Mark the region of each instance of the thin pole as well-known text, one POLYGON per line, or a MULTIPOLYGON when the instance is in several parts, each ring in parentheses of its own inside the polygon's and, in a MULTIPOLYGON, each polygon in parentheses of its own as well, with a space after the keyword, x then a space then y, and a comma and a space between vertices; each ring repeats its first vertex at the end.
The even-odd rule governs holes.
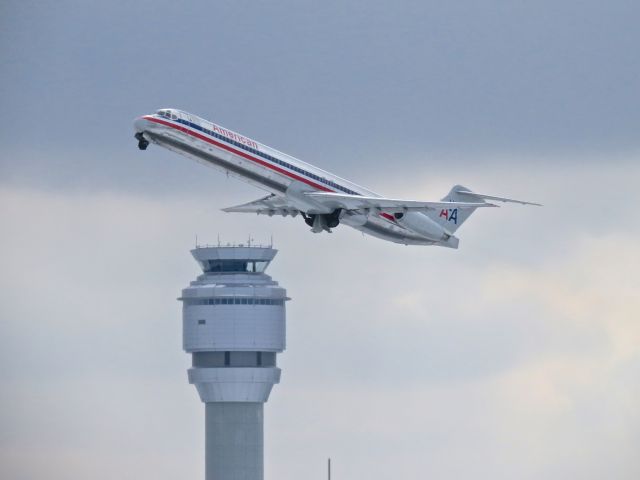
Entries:
POLYGON ((331 480, 331 460, 332 459, 328 458, 328 480, 331 480))

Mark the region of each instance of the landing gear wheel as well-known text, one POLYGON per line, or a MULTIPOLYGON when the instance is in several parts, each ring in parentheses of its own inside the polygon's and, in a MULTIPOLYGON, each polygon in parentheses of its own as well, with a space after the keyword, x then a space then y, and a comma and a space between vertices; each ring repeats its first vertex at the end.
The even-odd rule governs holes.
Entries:
POLYGON ((302 212, 301 213, 303 218, 305 222, 309 227, 313 227, 316 215, 307 215, 306 213, 302 212))
POLYGON ((138 132, 133 136, 138 140, 138 148, 141 150, 146 150, 149 144, 149 141, 144 138, 143 134, 144 133, 138 132))
POLYGON ((340 222, 340 217, 342 210, 343 209, 336 209, 335 211, 328 215, 326 215, 326 223, 329 228, 334 228, 338 226, 340 222))
POLYGON ((332 228, 334 228, 338 226, 339 224, 339 219, 336 217, 332 215, 333 216, 327 216, 326 223, 327 227, 332 228))

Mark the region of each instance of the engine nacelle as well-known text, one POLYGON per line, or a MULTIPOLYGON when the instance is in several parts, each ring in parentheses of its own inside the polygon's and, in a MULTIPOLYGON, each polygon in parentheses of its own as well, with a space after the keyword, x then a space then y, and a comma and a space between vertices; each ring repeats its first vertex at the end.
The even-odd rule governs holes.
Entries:
POLYGON ((447 241, 451 236, 439 225, 424 214, 417 212, 408 212, 401 216, 403 217, 396 219, 397 223, 409 229, 434 241, 447 241))
POLYGON ((362 226, 366 224, 368 220, 368 216, 364 214, 359 214, 361 213, 354 214, 343 211, 340 217, 340 222, 353 227, 362 226))

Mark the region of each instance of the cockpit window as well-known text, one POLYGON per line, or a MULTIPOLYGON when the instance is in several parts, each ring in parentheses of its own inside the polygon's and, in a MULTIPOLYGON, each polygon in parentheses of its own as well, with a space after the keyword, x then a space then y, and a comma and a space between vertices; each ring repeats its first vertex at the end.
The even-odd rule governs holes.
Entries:
POLYGON ((164 117, 168 119, 177 120, 178 118, 177 114, 170 110, 158 110, 157 113, 160 116, 164 117))

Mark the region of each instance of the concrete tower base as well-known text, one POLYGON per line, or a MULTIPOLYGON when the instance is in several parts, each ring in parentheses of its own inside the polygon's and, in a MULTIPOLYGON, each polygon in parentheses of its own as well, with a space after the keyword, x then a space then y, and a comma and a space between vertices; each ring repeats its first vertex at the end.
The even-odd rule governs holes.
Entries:
POLYGON ((263 403, 245 402, 211 402, 205 404, 206 411, 205 430, 206 480, 263 480, 263 403))

